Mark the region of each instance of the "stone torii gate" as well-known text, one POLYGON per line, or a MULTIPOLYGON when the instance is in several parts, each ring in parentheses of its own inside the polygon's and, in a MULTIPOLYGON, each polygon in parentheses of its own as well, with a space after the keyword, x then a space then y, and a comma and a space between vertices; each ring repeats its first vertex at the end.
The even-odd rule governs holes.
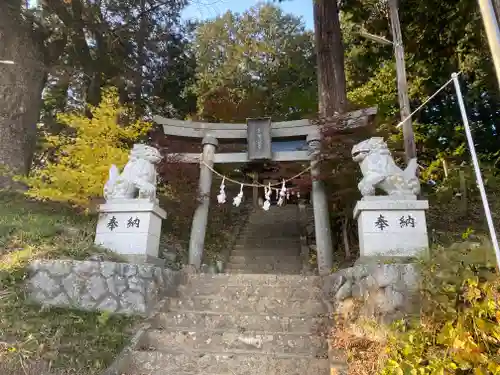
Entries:
MULTIPOLYGON (((320 275, 329 274, 333 264, 332 239, 327 199, 322 181, 317 178, 320 172, 316 156, 320 150, 321 135, 319 122, 307 119, 281 122, 271 122, 270 118, 248 119, 246 124, 239 123, 212 123, 185 121, 156 116, 152 119, 157 123, 162 125, 165 135, 181 138, 200 139, 203 149, 202 154, 186 153, 172 155, 182 162, 191 163, 200 163, 200 177, 199 184, 200 202, 194 213, 189 244, 189 263, 199 269, 201 265, 210 203, 210 191, 212 184, 212 173, 211 169, 215 163, 243 163, 253 161, 271 160, 276 162, 293 161, 310 161, 311 165, 312 189, 311 195, 314 215, 318 267, 320 275), (272 140, 306 140, 308 147, 308 151, 284 151, 272 152, 271 147, 272 140), (248 143, 247 152, 229 153, 215 153, 220 141, 226 143, 248 143)), ((369 118, 376 114, 378 108, 374 107, 346 113, 333 121, 342 122, 342 128, 353 128, 366 125, 369 118)))

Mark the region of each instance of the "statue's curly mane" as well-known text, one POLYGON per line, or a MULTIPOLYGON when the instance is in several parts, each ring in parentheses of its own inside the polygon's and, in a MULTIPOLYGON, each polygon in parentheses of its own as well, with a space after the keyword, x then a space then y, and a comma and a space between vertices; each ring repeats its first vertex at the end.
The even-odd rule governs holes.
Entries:
POLYGON ((370 153, 375 153, 381 155, 389 155, 390 157, 391 153, 389 149, 386 142, 382 140, 377 140, 374 142, 369 142, 370 149, 370 153))
POLYGON ((141 160, 149 160, 148 155, 148 149, 145 147, 134 147, 130 152, 129 157, 129 161, 134 161, 141 160))

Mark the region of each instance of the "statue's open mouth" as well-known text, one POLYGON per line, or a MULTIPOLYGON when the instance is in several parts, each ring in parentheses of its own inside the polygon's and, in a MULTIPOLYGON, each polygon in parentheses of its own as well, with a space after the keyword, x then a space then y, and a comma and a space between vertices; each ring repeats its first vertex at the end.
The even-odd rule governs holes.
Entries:
POLYGON ((362 154, 366 154, 370 152, 367 150, 357 150, 352 152, 352 158, 356 158, 362 154))

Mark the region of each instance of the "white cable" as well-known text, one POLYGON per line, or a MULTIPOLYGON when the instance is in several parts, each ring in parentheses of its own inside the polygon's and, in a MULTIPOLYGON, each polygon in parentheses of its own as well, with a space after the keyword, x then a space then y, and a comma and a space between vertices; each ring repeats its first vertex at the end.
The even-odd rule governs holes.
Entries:
MULTIPOLYGON (((453 81, 453 78, 449 80, 442 86, 433 94, 422 104, 408 116, 403 120, 396 125, 396 129, 400 127, 417 112, 420 110, 429 102, 439 93, 453 81)), ((456 75, 461 74, 460 72, 456 75)))
POLYGON ((500 270, 500 250, 494 225, 482 177, 473 139, 465 106, 462 95, 457 73, 453 73, 452 77, 455 87, 459 106, 470 151, 476 177, 477 184, 479 189, 488 226, 493 247, 495 251, 498 269, 500 270))

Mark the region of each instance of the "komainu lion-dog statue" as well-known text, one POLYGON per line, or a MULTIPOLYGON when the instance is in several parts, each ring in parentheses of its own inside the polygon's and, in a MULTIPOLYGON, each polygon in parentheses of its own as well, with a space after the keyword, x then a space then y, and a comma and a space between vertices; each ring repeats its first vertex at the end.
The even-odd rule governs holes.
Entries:
POLYGON ((106 201, 129 199, 146 199, 150 201, 155 201, 156 197, 156 187, 157 173, 154 165, 161 161, 162 157, 159 151, 153 147, 141 144, 135 144, 130 152, 129 159, 121 174, 115 164, 111 166, 109 172, 109 178, 104 187, 104 197, 106 201))
POLYGON ((386 143, 382 137, 373 137, 355 145, 352 149, 352 159, 359 164, 363 177, 359 183, 358 188, 363 196, 374 196, 376 188, 380 189, 390 196, 417 196, 420 192, 420 183, 416 174, 418 166, 416 158, 410 160, 405 170, 403 170, 396 165, 388 148, 386 143))

